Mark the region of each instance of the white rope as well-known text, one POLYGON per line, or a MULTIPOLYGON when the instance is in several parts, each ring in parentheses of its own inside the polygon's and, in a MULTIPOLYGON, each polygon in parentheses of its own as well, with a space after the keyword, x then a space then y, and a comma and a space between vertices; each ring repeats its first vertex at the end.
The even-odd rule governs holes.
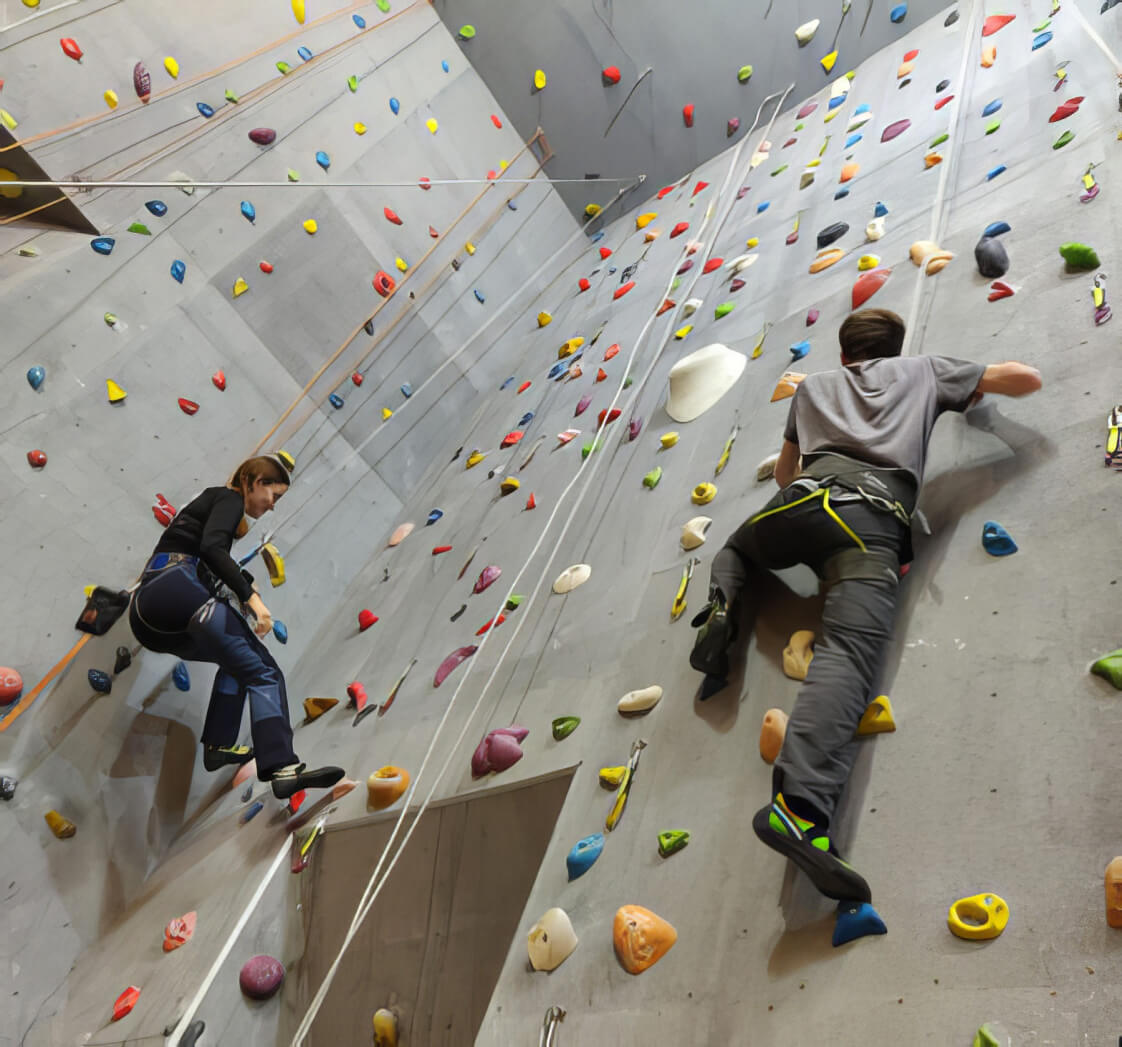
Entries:
MULTIPOLYGON (((148 188, 181 190, 232 188, 290 188, 323 190, 349 188, 398 187, 423 188, 418 180, 402 181, 333 181, 325 183, 283 180, 225 180, 221 181, 179 180, 78 180, 11 180, 2 182, 4 188, 52 188, 81 190, 100 189, 125 189, 148 188)), ((591 179, 577 178, 549 178, 548 184, 628 183, 641 184, 645 179, 645 173, 635 176, 591 179)), ((486 184, 497 182, 495 178, 454 178, 426 180, 423 187, 447 185, 486 184)), ((536 178, 522 179, 504 177, 501 184, 547 184, 536 178)))
MULTIPOLYGON (((342 945, 294 1035, 291 1047, 300 1047, 324 1001, 347 949, 382 889, 460 747, 469 727, 528 617, 526 613, 520 616, 503 651, 480 693, 394 856, 379 880, 379 874, 403 822, 443 729, 462 689, 471 675, 471 665, 463 674, 438 725, 382 854, 371 876, 342 945)), ((554 549, 541 572, 526 607, 528 612, 546 579, 546 574, 594 478, 601 456, 592 453, 580 466, 562 492, 539 537, 496 611, 497 617, 539 550, 571 490, 588 469, 588 480, 579 494, 554 544, 554 549)), ((653 312, 639 333, 628 357, 627 365, 608 409, 614 407, 624 390, 624 383, 641 345, 656 317, 653 312)), ((726 192, 751 131, 735 150, 718 197, 726 192)), ((670 340, 668 327, 667 335, 645 372, 639 388, 646 382, 670 340)), ((704 233, 714 211, 710 205, 698 233, 704 233)), ((790 85, 783 94, 768 126, 769 131, 789 90, 790 85)), ((608 423, 606 413, 594 436, 594 445, 608 423)), ((494 629, 484 635, 476 654, 485 649, 494 629)), ((726 203, 719 225, 724 226, 733 201, 726 203)), ((775 95, 769 95, 760 105, 752 130, 756 128, 764 104, 775 95)), ((665 297, 674 281, 673 273, 667 283, 665 297)))

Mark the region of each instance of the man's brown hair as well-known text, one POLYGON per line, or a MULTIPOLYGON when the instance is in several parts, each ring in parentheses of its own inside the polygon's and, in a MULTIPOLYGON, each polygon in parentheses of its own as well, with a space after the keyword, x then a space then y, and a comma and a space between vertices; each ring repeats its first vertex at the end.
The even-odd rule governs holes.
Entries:
POLYGON ((873 359, 900 356, 906 331, 904 322, 899 315, 887 309, 871 308, 853 313, 843 322, 839 330, 839 340, 842 353, 849 363, 873 359))

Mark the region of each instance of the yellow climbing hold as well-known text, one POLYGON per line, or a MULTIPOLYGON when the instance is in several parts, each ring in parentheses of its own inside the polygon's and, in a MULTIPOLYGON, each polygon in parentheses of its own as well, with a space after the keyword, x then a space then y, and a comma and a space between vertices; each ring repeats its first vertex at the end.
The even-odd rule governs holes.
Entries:
POLYGON ((438 121, 434 118, 430 117, 426 122, 426 126, 431 134, 436 134, 438 129, 438 121))
POLYGON ((545 327, 552 322, 552 315, 546 311, 541 311, 537 316, 537 321, 539 328, 545 327))
POLYGON ((249 286, 245 279, 239 276, 234 283, 232 291, 232 296, 236 298, 248 291, 249 286))
POLYGON ((758 246, 759 241, 758 237, 750 237, 746 242, 746 247, 749 249, 753 249, 758 246))
POLYGON ((585 205, 584 211, 585 217, 589 219, 595 218, 602 210, 601 205, 593 203, 585 205))
POLYGON ((874 699, 867 707, 858 724, 857 734, 862 736, 873 734, 894 732, 896 728, 889 696, 881 695, 874 699))
POLYGON ((303 700, 303 708, 308 721, 312 721, 318 718, 326 712, 335 707, 339 702, 339 698, 323 697, 309 697, 303 700))
POLYGON ((533 80, 534 88, 537 90, 541 90, 545 88, 547 81, 546 75, 544 71, 540 69, 537 69, 534 74, 533 80))
POLYGON ((119 103, 118 97, 115 91, 109 89, 104 92, 103 98, 110 109, 116 109, 119 103))
POLYGON ((599 774, 599 781, 602 787, 609 789, 615 789, 619 787, 628 771, 628 767, 624 766, 618 766, 614 767, 605 767, 600 769, 599 774))
POLYGON ((1009 917, 1008 904, 996 894, 979 894, 959 899, 951 905, 948 914, 948 928, 958 937, 969 940, 984 940, 998 937, 1006 927, 1009 917))
POLYGON ((509 166, 509 162, 505 160, 501 160, 499 166, 501 171, 505 171, 509 166))
POLYGON ((312 219, 307 219, 302 224, 304 229, 309 235, 313 235, 317 232, 318 226, 316 220, 312 219))
POLYGON ((44 817, 53 834, 60 839, 66 839, 74 836, 76 832, 76 827, 74 823, 55 810, 49 810, 44 817))
POLYGON ((179 74, 179 65, 175 58, 171 56, 166 56, 164 62, 164 66, 169 75, 174 79, 177 79, 179 74))
POLYGON ((112 380, 107 380, 107 388, 108 398, 111 403, 117 403, 122 401, 126 398, 127 394, 119 385, 112 380))
POLYGON ((408 264, 400 257, 395 258, 395 266, 399 271, 405 273, 408 269, 408 264))
POLYGON ((820 61, 822 67, 824 72, 829 73, 833 68, 839 53, 835 50, 824 56, 820 61))
POLYGON ((691 494, 691 500, 694 504, 701 505, 707 504, 712 501, 717 492, 717 486, 710 482, 703 482, 695 487, 691 494))
POLYGON ((485 454, 477 450, 473 450, 466 460, 465 468, 469 469, 480 463, 485 458, 485 454))
POLYGON ((471 256, 475 254, 476 248, 474 244, 470 241, 465 242, 465 249, 468 255, 471 256))
POLYGON ((393 413, 389 408, 383 407, 381 412, 383 421, 387 420, 391 418, 393 413))
POLYGON ((898 68, 897 73, 897 79, 902 79, 910 74, 914 67, 914 62, 911 61, 902 63, 898 68))
POLYGON ((367 132, 367 127, 364 123, 360 122, 356 122, 354 125, 354 130, 357 135, 363 135, 367 132))
POLYGON ((564 359, 571 355, 584 344, 584 337, 577 336, 569 339, 561 345, 558 351, 558 359, 564 359))
POLYGON ((38 8, 40 0, 23 0, 24 6, 31 8, 38 8))
POLYGON ((841 111, 841 108, 836 108, 830 111, 824 116, 823 120, 823 124, 831 122, 841 111))
POLYGON ((679 441, 679 433, 676 431, 672 431, 662 435, 660 438, 660 443, 663 449, 668 449, 674 446, 679 441))
POLYGON ((880 257, 872 254, 861 255, 858 261, 858 271, 865 271, 876 268, 880 262, 880 257))
POLYGON ((18 121, 7 110, 0 108, 0 122, 9 130, 15 130, 18 125, 18 121))
POLYGON ((291 0, 293 13, 297 22, 302 25, 305 23, 305 0, 291 0))
POLYGON ((18 187, 5 188, 3 183, 19 180, 19 176, 12 170, 5 168, 0 168, 0 197, 8 199, 14 199, 19 198, 23 192, 23 187, 18 187))
POLYGON ((501 482, 500 487, 502 494, 506 495, 520 488, 520 481, 516 478, 508 476, 501 482))
POLYGON ((642 214, 636 218, 636 230, 643 230, 647 225, 657 217, 657 212, 648 212, 643 214, 642 214))
POLYGON ((692 331, 694 324, 687 324, 676 331, 674 335, 676 340, 681 340, 688 336, 688 334, 692 331))

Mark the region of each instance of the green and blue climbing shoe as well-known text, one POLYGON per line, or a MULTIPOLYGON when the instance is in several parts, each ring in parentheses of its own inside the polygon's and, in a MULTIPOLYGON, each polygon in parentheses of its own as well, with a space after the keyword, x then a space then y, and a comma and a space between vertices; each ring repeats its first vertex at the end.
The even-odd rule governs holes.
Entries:
POLYGON ((204 765, 207 771, 215 772, 225 766, 240 766, 254 758, 254 752, 252 748, 243 745, 225 746, 218 746, 204 745, 204 765))
POLYGON ((841 858, 825 830, 819 828, 815 823, 795 814, 784 800, 782 793, 777 793, 772 803, 757 812, 752 821, 753 831, 767 846, 789 858, 807 875, 821 893, 836 900, 871 902, 871 892, 867 883, 861 875, 841 858))

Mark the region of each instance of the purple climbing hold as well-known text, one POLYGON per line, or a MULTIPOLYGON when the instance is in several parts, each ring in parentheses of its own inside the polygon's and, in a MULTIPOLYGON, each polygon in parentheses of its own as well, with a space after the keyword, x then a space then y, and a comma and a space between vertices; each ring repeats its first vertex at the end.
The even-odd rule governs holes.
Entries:
POLYGON ((262 954, 251 957, 242 967, 239 976, 239 983, 243 993, 253 999, 262 1000, 268 999, 275 994, 283 982, 285 975, 284 965, 273 957, 262 954))
POLYGON ((811 308, 808 312, 806 318, 806 326, 811 326, 816 323, 819 317, 820 313, 817 308, 811 308))
POLYGON ((628 430, 628 436, 629 442, 637 438, 642 428, 643 422, 643 417, 633 418, 629 421, 628 430))
POLYGON ((451 672, 462 662, 473 655, 478 649, 476 645, 469 645, 458 649, 446 657, 440 664, 434 676, 434 687, 439 687, 451 672))
POLYGON ((906 118, 897 121, 886 127, 882 133, 881 140, 882 143, 890 141, 901 134, 911 126, 911 120, 906 118))
POLYGON ((575 411, 575 416, 581 415, 589 406, 593 398, 591 394, 587 394, 580 399, 580 400, 575 411))
POLYGON ((804 119, 813 113, 817 108, 817 102, 811 101, 806 103, 798 110, 796 115, 799 120, 804 119))
POLYGON ((502 572, 500 567, 493 565, 489 565, 484 567, 474 585, 472 590, 474 594, 479 594, 489 587, 493 582, 499 578, 502 572))
POLYGON ((739 130, 740 124, 739 118, 734 117, 728 120, 727 125, 727 137, 731 137, 739 130))
POLYGON ((276 133, 275 129, 262 127, 253 129, 248 132, 248 136, 253 143, 263 146, 271 145, 276 139, 276 133))

